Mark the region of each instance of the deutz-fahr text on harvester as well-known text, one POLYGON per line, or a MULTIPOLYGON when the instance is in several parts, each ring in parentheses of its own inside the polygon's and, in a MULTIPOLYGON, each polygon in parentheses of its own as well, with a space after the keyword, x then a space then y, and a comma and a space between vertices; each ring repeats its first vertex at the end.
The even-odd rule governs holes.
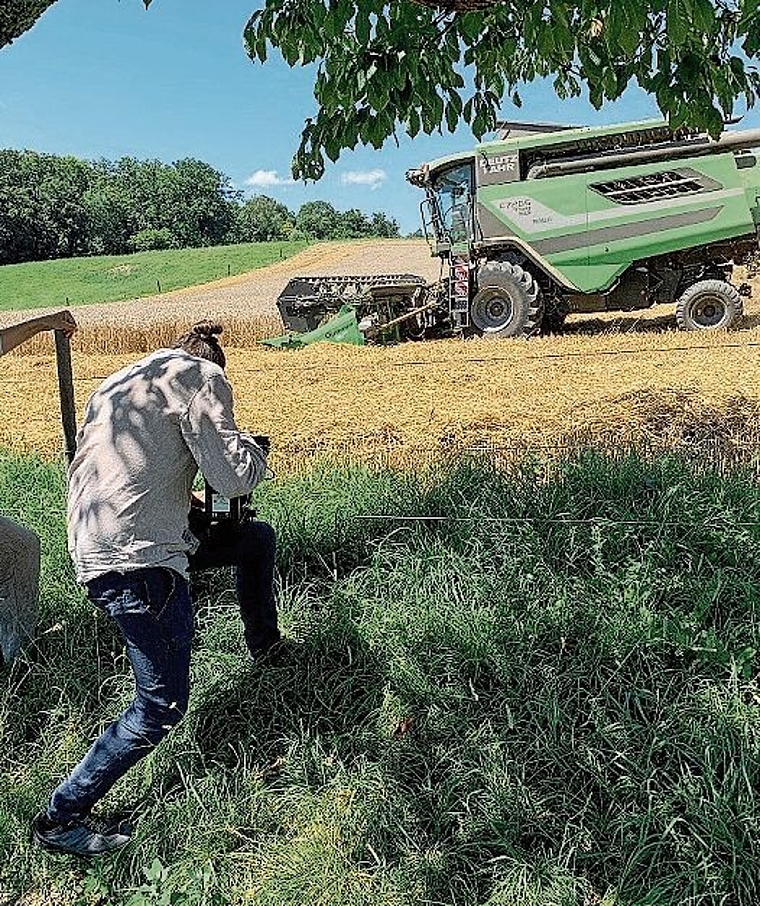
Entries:
POLYGON ((433 284, 409 274, 296 278, 288 283, 277 303, 287 329, 298 333, 269 342, 278 345, 301 345, 317 339, 341 339, 356 343, 443 336, 526 337, 559 330, 570 312, 632 311, 661 303, 674 304, 678 327, 689 331, 728 328, 742 316, 743 298, 751 287, 732 283, 733 269, 758 250, 760 215, 760 167, 752 149, 760 145, 760 130, 726 132, 718 140, 690 131, 671 132, 666 124, 656 121, 613 126, 521 131, 407 172, 407 180, 424 191, 423 224, 433 254, 442 259, 442 278, 433 284))

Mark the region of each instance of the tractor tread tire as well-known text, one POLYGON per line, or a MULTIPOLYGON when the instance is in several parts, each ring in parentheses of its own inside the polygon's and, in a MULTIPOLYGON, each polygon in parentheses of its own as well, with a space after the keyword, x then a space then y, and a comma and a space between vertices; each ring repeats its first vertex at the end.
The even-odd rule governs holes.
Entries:
POLYGON ((518 291, 522 303, 516 319, 502 330, 486 332, 481 330, 473 323, 474 330, 484 337, 492 338, 509 337, 530 337, 539 333, 544 315, 544 301, 539 285, 530 272, 518 264, 502 260, 488 262, 480 268, 477 279, 478 291, 473 299, 473 305, 479 292, 488 287, 494 287, 518 291))
POLYGON ((704 279, 693 284, 684 291, 679 298, 676 307, 676 320, 680 330, 706 330, 725 329, 729 328, 743 316, 743 300, 737 288, 727 281, 718 279, 704 279), (694 318, 692 312, 693 307, 699 296, 708 293, 720 298, 725 308, 725 314, 719 323, 712 325, 700 325, 694 318))

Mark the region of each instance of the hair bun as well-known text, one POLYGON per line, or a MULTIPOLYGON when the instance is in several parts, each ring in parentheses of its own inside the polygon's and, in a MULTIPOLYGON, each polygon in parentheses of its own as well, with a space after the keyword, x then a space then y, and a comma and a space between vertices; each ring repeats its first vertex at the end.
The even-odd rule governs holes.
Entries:
POLYGON ((216 336, 223 332, 223 328, 220 324, 206 320, 193 324, 190 333, 211 342, 216 342, 216 336))

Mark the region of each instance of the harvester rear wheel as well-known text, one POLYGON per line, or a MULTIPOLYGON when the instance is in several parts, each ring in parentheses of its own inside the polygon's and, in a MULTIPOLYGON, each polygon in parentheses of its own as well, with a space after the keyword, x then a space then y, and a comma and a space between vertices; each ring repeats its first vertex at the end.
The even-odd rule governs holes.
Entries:
POLYGON ((706 279, 693 284, 686 289, 677 302, 676 311, 676 318, 679 328, 685 330, 715 330, 732 326, 743 315, 743 300, 737 288, 727 281, 716 279, 706 279))
POLYGON ((486 338, 517 337, 529 337, 538 333, 544 315, 544 303, 538 284, 531 274, 520 265, 502 261, 492 261, 481 267, 478 273, 478 290, 470 304, 470 315, 473 332, 486 338))

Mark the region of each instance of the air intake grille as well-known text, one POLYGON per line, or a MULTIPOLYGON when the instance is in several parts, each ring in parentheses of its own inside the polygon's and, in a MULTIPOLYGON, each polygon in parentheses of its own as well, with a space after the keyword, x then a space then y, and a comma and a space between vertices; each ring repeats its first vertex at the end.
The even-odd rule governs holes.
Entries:
POLYGON ((708 179, 692 170, 669 170, 651 174, 641 175, 590 185, 589 187, 610 200, 620 204, 635 204, 699 193, 717 187, 713 180, 708 179))

